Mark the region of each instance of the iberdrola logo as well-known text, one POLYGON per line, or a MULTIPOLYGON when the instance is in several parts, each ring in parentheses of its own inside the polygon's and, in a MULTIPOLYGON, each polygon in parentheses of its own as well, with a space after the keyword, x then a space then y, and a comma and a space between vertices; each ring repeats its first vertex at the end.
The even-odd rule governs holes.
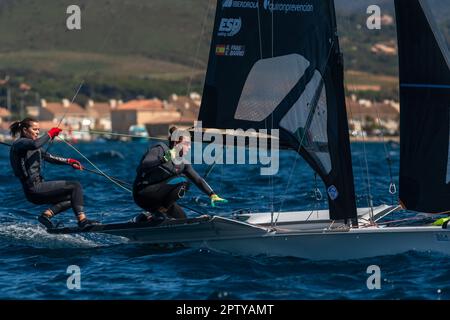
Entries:
POLYGON ((222 7, 225 8, 231 8, 233 5, 233 0, 223 0, 222 3, 222 7))

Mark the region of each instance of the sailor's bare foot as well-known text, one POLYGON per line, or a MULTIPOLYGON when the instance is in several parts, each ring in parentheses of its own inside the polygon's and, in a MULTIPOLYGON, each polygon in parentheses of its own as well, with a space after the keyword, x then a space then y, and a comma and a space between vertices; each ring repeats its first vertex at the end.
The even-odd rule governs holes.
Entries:
POLYGON ((42 215, 49 219, 53 217, 54 214, 52 210, 48 209, 45 211, 44 211, 42 215))

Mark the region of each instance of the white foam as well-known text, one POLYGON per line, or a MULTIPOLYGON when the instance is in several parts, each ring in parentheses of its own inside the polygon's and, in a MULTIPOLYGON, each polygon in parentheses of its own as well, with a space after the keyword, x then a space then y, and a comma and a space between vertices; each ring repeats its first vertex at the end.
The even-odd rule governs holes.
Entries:
POLYGON ((93 248, 102 246, 102 244, 96 242, 85 238, 79 235, 54 235, 47 233, 47 231, 41 227, 36 225, 24 223, 16 223, 12 224, 0 224, 0 240, 3 242, 17 243, 18 244, 40 248, 50 248, 54 249, 63 248, 93 248))

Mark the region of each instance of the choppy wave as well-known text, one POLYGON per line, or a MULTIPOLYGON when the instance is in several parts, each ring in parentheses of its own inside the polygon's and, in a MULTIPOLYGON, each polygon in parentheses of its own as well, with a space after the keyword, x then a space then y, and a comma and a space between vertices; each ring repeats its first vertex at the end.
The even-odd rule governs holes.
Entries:
POLYGON ((50 234, 43 228, 35 224, 25 223, 21 223, 17 224, 4 224, 0 225, 0 239, 1 243, 16 244, 22 246, 29 246, 37 248, 59 249, 64 248, 92 248, 99 247, 100 244, 77 235, 54 235, 50 234))
MULTIPOLYGON (((27 299, 224 299, 373 299, 450 299, 450 261, 448 257, 430 253, 413 253, 348 262, 316 262, 293 258, 243 257, 191 249, 169 251, 159 250, 143 245, 127 244, 124 239, 108 236, 50 235, 37 224, 36 217, 45 207, 36 207, 24 200, 18 181, 5 171, 0 176, 0 259, 0 298, 27 299), (65 286, 67 265, 79 265, 82 271, 82 290, 78 293, 69 291, 65 286), (382 271, 382 290, 370 291, 366 288, 367 267, 373 264, 379 265, 382 271)), ((196 210, 211 214, 225 215, 235 210, 248 209, 255 211, 269 210, 273 203, 275 210, 292 211, 327 207, 327 200, 316 201, 313 191, 315 184, 313 171, 293 153, 282 153, 279 175, 271 179, 259 176, 257 167, 217 165, 208 177, 209 183, 219 195, 229 200, 228 204, 212 209, 208 198, 192 187, 182 203, 196 210)), ((107 179, 61 166, 46 165, 44 174, 47 179, 69 178, 80 180, 86 193, 85 204, 89 216, 107 223, 128 220, 140 211, 128 193, 114 187, 107 179)), ((370 185, 375 205, 397 200, 389 194, 390 176, 384 148, 381 144, 367 144, 368 177, 362 145, 352 144, 355 181, 358 206, 367 206, 367 190, 370 185)), ((132 181, 138 161, 147 148, 147 144, 106 142, 98 144, 80 144, 76 146, 92 161, 115 176, 132 181), (120 155, 111 155, 111 150, 118 150, 125 160, 120 155)), ((398 183, 399 154, 394 145, 388 151, 393 163, 392 169, 394 182, 398 183)), ((79 157, 61 143, 52 146, 52 153, 75 158, 79 157)), ((62 221, 70 220, 74 216, 70 211, 57 217, 62 221)), ((5 168, 9 166, 7 157, 0 157, 0 165, 5 168)), ((206 166, 198 167, 199 174, 205 172, 206 166)), ((324 187, 319 181, 317 185, 325 195, 324 187)), ((194 216, 199 213, 187 210, 188 215, 194 216)))

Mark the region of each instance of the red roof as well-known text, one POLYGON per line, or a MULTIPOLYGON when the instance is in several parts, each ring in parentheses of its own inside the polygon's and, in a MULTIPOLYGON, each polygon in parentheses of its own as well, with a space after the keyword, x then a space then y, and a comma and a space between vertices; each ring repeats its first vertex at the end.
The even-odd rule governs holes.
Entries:
POLYGON ((174 99, 173 97, 169 98, 169 103, 174 107, 180 112, 182 116, 181 118, 183 121, 192 122, 197 120, 198 118, 199 111, 200 107, 199 102, 195 101, 189 97, 185 96, 178 96, 174 99))
POLYGON ((164 110, 164 104, 161 100, 157 99, 143 99, 141 100, 132 100, 122 104, 118 105, 118 106, 116 110, 126 110, 147 111, 159 111, 164 110))
MULTIPOLYGON (((53 121, 39 121, 39 124, 41 131, 47 131, 52 128, 57 126, 58 124, 59 123, 57 123, 53 121)), ((69 130, 69 127, 66 125, 62 123, 60 124, 59 124, 59 128, 65 131, 69 130)))
POLYGON ((0 108, 0 117, 9 117, 11 115, 10 111, 5 108, 1 107, 0 108))
POLYGON ((110 115, 112 109, 110 104, 101 102, 102 103, 95 103, 92 105, 87 105, 86 108, 89 112, 95 114, 96 117, 102 117, 110 115))
POLYGON ((44 108, 55 115, 60 114, 68 114, 66 115, 75 114, 87 114, 87 111, 84 109, 79 105, 75 103, 70 103, 68 107, 64 107, 63 103, 47 102, 44 108))
POLYGON ((24 91, 28 91, 32 89, 31 86, 25 83, 21 83, 19 87, 20 89, 20 90, 24 91))
POLYGON ((373 118, 379 118, 377 117, 384 118, 386 117, 391 118, 396 118, 399 116, 399 112, 392 106, 388 104, 384 103, 374 103, 369 107, 362 105, 356 101, 353 101, 349 99, 346 99, 347 113, 349 117, 357 118, 360 117, 369 116, 373 118))

